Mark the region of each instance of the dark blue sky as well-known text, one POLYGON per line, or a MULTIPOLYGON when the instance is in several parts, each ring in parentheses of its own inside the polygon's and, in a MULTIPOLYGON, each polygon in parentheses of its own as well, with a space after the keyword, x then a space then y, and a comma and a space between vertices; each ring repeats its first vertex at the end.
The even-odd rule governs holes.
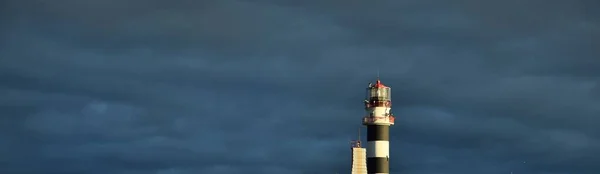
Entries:
POLYGON ((0 174, 290 174, 348 173, 350 168, 349 141, 354 138, 364 112, 362 102, 368 82, 374 80, 379 68, 383 82, 392 87, 397 124, 391 130, 391 168, 394 174, 510 174, 600 174, 600 86, 600 2, 592 0, 456 0, 452 1, 432 0, 223 0, 213 1, 187 0, 5 0, 0 7, 0 164, 0 174))

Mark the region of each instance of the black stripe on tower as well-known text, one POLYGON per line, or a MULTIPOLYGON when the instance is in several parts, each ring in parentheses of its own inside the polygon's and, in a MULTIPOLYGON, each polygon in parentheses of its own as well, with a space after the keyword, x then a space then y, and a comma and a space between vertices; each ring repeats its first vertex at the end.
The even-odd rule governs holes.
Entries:
POLYGON ((369 174, 380 173, 389 173, 389 160, 385 157, 369 157, 371 158, 367 158, 367 170, 369 174))
POLYGON ((368 125, 367 128, 367 141, 389 141, 389 130, 390 126, 384 125, 368 125))

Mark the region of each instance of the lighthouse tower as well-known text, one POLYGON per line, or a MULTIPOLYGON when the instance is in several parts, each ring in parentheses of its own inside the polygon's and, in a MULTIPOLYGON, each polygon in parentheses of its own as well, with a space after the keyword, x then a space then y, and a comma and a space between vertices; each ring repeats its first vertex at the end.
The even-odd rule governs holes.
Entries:
POLYGON ((361 123, 367 127, 367 147, 366 151, 367 159, 367 169, 369 174, 385 174, 390 173, 389 168, 389 129, 391 125, 394 125, 394 117, 390 114, 391 106, 391 88, 386 86, 378 79, 375 84, 369 84, 367 91, 367 96, 365 100, 365 109, 367 114, 363 119, 361 123))

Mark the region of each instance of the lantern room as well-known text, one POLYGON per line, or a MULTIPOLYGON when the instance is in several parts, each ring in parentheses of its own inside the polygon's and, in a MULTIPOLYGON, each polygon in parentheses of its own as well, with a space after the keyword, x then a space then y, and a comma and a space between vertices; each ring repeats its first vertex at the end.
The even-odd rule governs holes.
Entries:
POLYGON ((372 101, 391 101, 391 88, 386 86, 378 79, 376 82, 376 84, 369 84, 369 86, 367 89, 367 100, 372 101))

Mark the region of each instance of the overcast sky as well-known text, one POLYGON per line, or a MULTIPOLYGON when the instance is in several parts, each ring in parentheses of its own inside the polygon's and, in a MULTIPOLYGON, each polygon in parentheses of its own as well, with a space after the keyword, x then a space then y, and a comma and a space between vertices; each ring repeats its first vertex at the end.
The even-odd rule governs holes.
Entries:
POLYGON ((396 125, 391 128, 391 171, 397 174, 510 174, 600 174, 600 52, 600 2, 595 0, 344 0, 84 0, 4 0, 0 8, 0 174, 317 174, 350 173, 350 140, 355 138, 364 112, 362 102, 367 84, 376 79, 378 68, 383 82, 392 87, 396 125))

